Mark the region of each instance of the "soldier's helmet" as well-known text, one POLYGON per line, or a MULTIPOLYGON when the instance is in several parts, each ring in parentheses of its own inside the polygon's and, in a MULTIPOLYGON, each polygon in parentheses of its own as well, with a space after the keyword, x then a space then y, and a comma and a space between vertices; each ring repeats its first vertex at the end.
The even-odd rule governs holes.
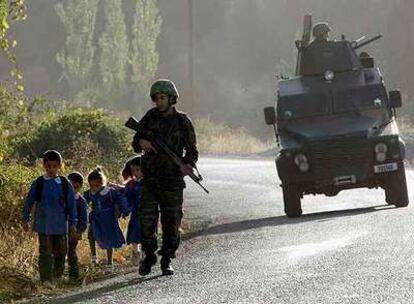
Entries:
POLYGON ((332 30, 328 23, 324 22, 321 22, 314 25, 313 29, 312 33, 315 38, 321 38, 327 33, 331 32, 332 30))
POLYGON ((154 95, 158 93, 163 93, 168 95, 172 97, 171 102, 172 104, 176 104, 179 96, 179 93, 176 86, 171 80, 165 79, 159 79, 152 84, 150 91, 150 95, 152 100, 154 101, 154 95))

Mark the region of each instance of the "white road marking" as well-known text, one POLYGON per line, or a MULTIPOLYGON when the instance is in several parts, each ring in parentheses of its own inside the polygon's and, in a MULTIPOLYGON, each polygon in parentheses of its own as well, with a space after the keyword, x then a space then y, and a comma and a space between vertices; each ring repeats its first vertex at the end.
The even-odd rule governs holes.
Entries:
POLYGON ((321 254, 325 252, 332 251, 349 246, 354 243, 355 240, 362 237, 367 234, 367 231, 361 231, 360 230, 351 232, 345 237, 328 240, 317 243, 306 243, 299 245, 290 246, 279 248, 277 252, 287 253, 287 258, 289 263, 294 264, 298 262, 303 258, 316 255, 321 254))

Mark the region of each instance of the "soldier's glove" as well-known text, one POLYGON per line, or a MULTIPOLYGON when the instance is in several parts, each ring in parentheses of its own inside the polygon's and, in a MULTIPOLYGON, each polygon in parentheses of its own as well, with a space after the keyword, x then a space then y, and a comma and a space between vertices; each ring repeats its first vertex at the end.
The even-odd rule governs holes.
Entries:
POLYGON ((141 153, 142 151, 142 149, 139 143, 140 138, 139 138, 138 134, 135 134, 134 138, 133 139, 132 146, 135 152, 137 153, 141 153))
POLYGON ((181 171, 183 176, 185 176, 191 174, 193 171, 193 166, 190 164, 185 164, 185 165, 181 167, 181 171))
POLYGON ((158 153, 157 149, 154 147, 150 141, 144 139, 140 139, 139 142, 139 146, 140 144, 141 149, 148 153, 151 152, 158 153))

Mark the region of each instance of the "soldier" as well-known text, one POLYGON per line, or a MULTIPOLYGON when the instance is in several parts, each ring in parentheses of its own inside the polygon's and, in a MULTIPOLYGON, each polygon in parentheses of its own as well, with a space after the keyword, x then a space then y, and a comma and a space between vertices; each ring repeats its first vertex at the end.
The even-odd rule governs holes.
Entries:
POLYGON ((151 268, 156 262, 157 239, 156 234, 159 211, 161 215, 161 223, 163 232, 162 245, 161 249, 158 253, 162 256, 160 264, 163 275, 172 275, 174 271, 170 260, 174 258, 180 242, 180 234, 179 230, 183 213, 182 211, 184 182, 184 176, 191 172, 198 159, 198 151, 196 145, 196 138, 193 124, 186 114, 178 111, 175 107, 179 94, 174 83, 170 80, 160 79, 153 84, 150 91, 150 96, 155 105, 140 121, 138 129, 133 141, 133 147, 136 152, 144 151, 141 162, 141 166, 144 177, 142 191, 142 202, 139 210, 142 233, 142 250, 145 255, 140 264, 139 272, 142 276, 151 273, 151 268), (183 161, 185 166, 181 169, 171 160, 169 156, 157 147, 151 140, 155 136, 160 137, 183 161))
POLYGON ((311 75, 320 72, 321 66, 325 64, 325 56, 331 52, 333 46, 328 42, 329 34, 332 30, 326 22, 316 23, 312 30, 312 34, 314 38, 312 42, 303 51, 303 56, 300 73, 303 75, 311 75))
POLYGON ((315 40, 311 43, 326 42, 327 42, 329 38, 329 34, 332 30, 328 24, 329 23, 323 22, 321 22, 314 25, 312 32, 314 39, 315 40))

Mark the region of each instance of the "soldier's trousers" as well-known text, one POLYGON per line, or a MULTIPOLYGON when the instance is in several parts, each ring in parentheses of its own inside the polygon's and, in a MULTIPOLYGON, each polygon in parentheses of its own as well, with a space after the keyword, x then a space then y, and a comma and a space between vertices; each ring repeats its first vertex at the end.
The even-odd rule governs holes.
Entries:
POLYGON ((140 206, 139 213, 142 232, 141 238, 142 249, 145 254, 154 254, 158 247, 157 242, 157 228, 159 216, 160 215, 162 230, 162 246, 159 253, 163 256, 174 258, 180 243, 180 227, 183 214, 182 208, 183 202, 183 186, 172 187, 174 186, 163 187, 156 183, 150 182, 146 182, 144 177, 142 192, 142 200, 140 206))
POLYGON ((39 234, 39 270, 40 278, 42 282, 47 281, 51 281, 55 278, 59 278, 63 275, 65 264, 65 259, 67 251, 67 239, 66 235, 49 235, 39 234))

